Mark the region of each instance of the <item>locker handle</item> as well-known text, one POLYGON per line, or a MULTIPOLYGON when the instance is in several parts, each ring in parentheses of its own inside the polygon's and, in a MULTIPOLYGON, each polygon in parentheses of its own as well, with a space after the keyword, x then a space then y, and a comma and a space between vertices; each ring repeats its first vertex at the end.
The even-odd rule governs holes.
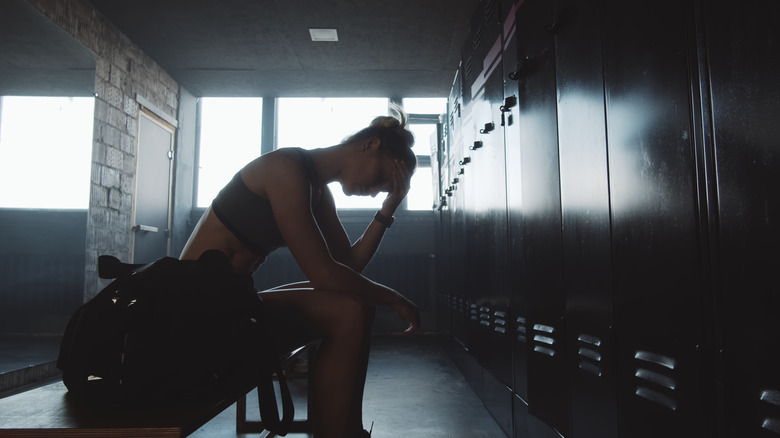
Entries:
POLYGON ((515 81, 520 80, 520 78, 531 71, 533 63, 533 59, 529 57, 525 57, 524 59, 519 60, 516 64, 515 70, 508 74, 508 78, 515 81))
POLYGON ((546 47, 535 57, 526 56, 525 58, 519 60, 516 64, 515 70, 507 75, 509 79, 518 81, 523 77, 533 72, 538 66, 540 61, 538 60, 541 58, 547 53, 549 47, 546 47))
POLYGON ((133 232, 134 231, 138 231, 151 232, 155 233, 159 232, 159 228, 157 227, 146 225, 137 224, 132 227, 133 232))
POLYGON ((556 13, 553 20, 551 24, 547 26, 546 31, 549 35, 554 35, 560 30, 561 26, 567 24, 574 16, 576 11, 576 7, 572 5, 568 7, 563 8, 556 13))
POLYGON ((500 107, 500 111, 503 112, 508 112, 512 110, 510 109, 517 105, 517 97, 514 95, 505 98, 504 104, 500 107))
POLYGON ((481 141, 474 141, 473 145, 468 148, 471 150, 476 150, 483 147, 483 142, 481 141))
POLYGON ((484 125, 484 128, 479 131, 482 134, 487 134, 491 132, 495 129, 495 125, 494 122, 489 122, 484 125))
POLYGON ((471 158, 467 156, 460 160, 459 163, 462 167, 463 166, 471 162, 471 158))

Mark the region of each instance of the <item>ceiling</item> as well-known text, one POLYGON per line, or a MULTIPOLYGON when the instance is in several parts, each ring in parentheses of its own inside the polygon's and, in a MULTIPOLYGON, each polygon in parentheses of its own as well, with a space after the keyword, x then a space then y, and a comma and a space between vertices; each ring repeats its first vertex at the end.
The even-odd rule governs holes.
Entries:
POLYGON ((324 96, 447 97, 459 62, 461 45, 468 34, 470 17, 480 0, 136 0, 132 1, 90 0, 96 9, 169 73, 182 86, 195 96, 324 96), (311 42, 309 28, 335 28, 338 32, 339 42, 311 42))
POLYGON ((91 96, 94 92, 94 86, 96 55, 23 0, 0 0, 0 95, 63 96, 91 96))

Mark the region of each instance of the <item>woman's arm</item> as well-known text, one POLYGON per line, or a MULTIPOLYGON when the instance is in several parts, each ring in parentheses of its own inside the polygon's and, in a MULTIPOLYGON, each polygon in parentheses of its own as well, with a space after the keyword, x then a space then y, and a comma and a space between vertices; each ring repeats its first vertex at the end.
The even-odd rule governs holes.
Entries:
MULTIPOLYGON (((317 221, 334 258, 358 272, 362 272, 375 254, 383 238, 386 229, 384 225, 374 220, 371 221, 361 237, 357 239, 354 244, 350 245, 349 240, 337 215, 332 195, 326 186, 323 190, 323 198, 320 208, 317 213, 317 221)), ((383 203, 380 213, 387 218, 392 217, 409 190, 409 174, 401 163, 396 161, 393 177, 393 188, 383 203)))
POLYGON ((397 292, 390 288, 367 279, 351 268, 335 260, 329 250, 311 211, 311 190, 307 176, 297 163, 286 157, 273 157, 273 163, 270 158, 257 177, 262 178, 266 196, 271 203, 275 219, 282 235, 293 256, 314 289, 340 290, 356 294, 368 305, 386 305, 394 309, 402 319, 407 320, 411 323, 409 330, 414 331, 419 325, 419 316, 416 306, 397 292))

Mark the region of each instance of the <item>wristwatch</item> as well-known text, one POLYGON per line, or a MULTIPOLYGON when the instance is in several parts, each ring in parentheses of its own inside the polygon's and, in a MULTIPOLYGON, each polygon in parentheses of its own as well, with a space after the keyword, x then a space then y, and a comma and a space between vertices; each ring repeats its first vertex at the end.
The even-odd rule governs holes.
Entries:
POLYGON ((381 224, 384 225, 385 228, 389 228, 393 223, 395 219, 394 215, 389 218, 388 218, 381 214, 381 211, 377 211, 374 217, 374 221, 375 220, 381 224))

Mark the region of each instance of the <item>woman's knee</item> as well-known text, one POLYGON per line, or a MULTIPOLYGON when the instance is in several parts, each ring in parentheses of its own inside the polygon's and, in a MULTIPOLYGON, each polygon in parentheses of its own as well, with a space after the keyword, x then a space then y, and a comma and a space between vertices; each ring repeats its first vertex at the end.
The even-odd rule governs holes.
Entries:
POLYGON ((340 293, 338 299, 333 301, 336 305, 332 316, 334 323, 332 327, 334 331, 363 332, 370 332, 374 321, 376 309, 374 306, 369 306, 357 297, 353 295, 345 293, 340 293))

